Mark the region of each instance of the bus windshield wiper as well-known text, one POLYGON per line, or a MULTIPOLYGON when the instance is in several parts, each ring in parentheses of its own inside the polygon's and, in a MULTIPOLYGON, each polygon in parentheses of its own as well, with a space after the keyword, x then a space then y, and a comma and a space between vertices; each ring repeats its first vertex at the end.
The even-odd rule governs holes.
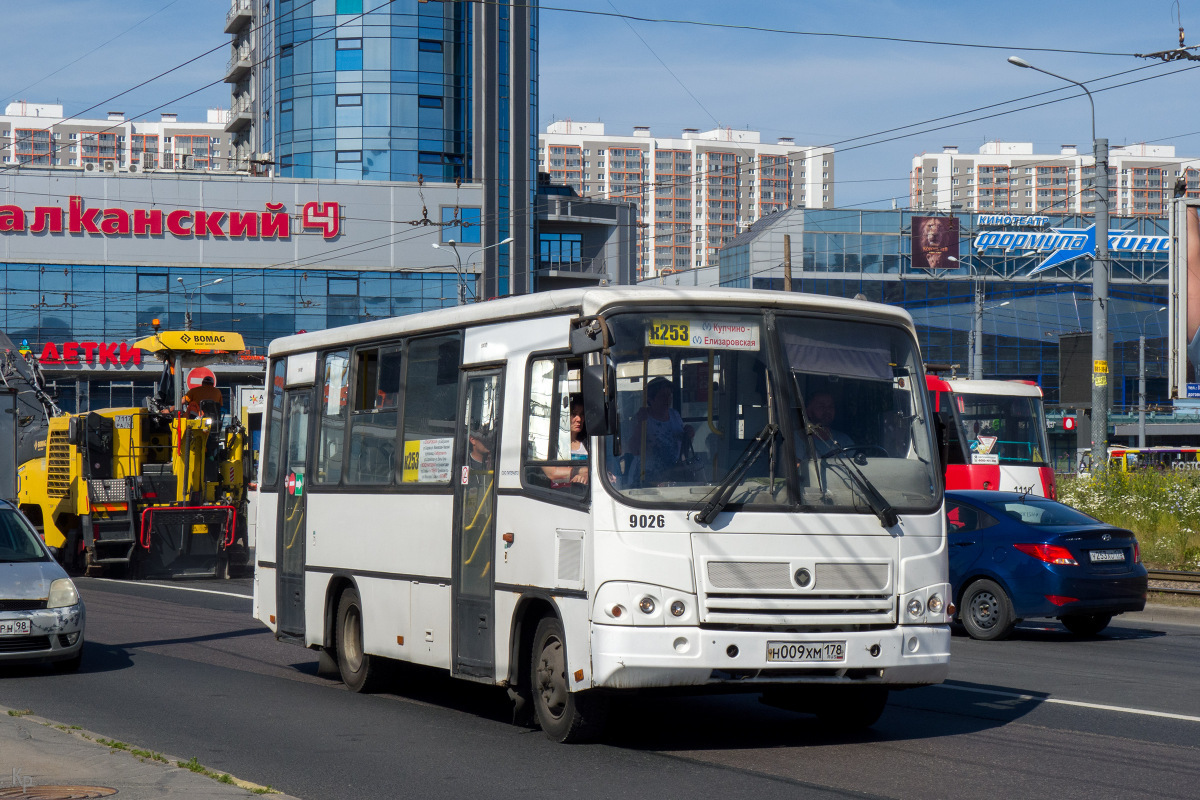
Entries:
POLYGON ((854 447, 835 447, 820 456, 822 460, 832 458, 843 468, 848 476, 880 521, 883 527, 890 528, 896 525, 898 521, 898 515, 894 508, 860 469, 853 459, 846 456, 846 452, 854 450, 854 447))
POLYGON ((775 423, 769 421, 756 437, 750 442, 738 461, 718 486, 713 496, 693 518, 701 524, 707 524, 728 504, 733 492, 751 466, 758 458, 764 449, 773 442, 779 429, 775 423))

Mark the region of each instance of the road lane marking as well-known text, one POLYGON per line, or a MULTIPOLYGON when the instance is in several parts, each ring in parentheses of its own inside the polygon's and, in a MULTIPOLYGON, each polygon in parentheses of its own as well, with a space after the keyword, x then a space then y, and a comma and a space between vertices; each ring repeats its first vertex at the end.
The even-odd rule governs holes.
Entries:
POLYGON ((1051 697, 983 689, 945 684, 937 684, 934 688, 946 689, 990 695, 1012 699, 1040 701, 1046 703, 1057 704, 1092 709, 1194 722, 1200 722, 1200 716, 1195 716, 1141 709, 1060 699, 1051 697))
POLYGON ((208 594, 245 599, 253 599, 253 595, 249 595, 188 587, 178 586, 165 584, 145 583, 139 583, 113 579, 93 578, 92 580, 99 582, 107 582, 129 586, 149 586, 157 588, 208 594))

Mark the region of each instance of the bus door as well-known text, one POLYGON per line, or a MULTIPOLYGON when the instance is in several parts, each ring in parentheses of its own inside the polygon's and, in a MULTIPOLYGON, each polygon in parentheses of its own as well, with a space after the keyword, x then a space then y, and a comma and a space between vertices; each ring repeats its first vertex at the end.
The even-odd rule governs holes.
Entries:
POLYGON ((306 501, 308 478, 307 464, 313 391, 311 387, 286 391, 284 397, 284 482, 280 494, 277 538, 277 629, 279 634, 300 637, 304 636, 304 592, 306 517, 306 501))
POLYGON ((460 389, 458 452, 454 477, 455 494, 454 559, 452 578, 453 618, 453 663, 454 673, 489 678, 494 674, 494 584, 496 460, 499 456, 498 433, 501 371, 496 368, 463 373, 460 389))

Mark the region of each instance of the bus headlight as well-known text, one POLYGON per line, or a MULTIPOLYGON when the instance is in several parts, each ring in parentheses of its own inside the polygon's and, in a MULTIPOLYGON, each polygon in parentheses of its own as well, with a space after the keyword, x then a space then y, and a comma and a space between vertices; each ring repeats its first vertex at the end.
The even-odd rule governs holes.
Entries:
POLYGON ((907 606, 907 610, 909 615, 914 618, 920 617, 924 610, 922 602, 919 598, 914 597, 909 600, 907 606))
POLYGON ((602 584, 595 594, 593 623, 639 627, 693 625, 698 624, 695 595, 664 587, 632 582, 613 581, 602 584))
POLYGON ((927 603, 927 607, 930 613, 935 614, 941 614, 943 610, 944 606, 942 598, 937 594, 932 594, 927 603))

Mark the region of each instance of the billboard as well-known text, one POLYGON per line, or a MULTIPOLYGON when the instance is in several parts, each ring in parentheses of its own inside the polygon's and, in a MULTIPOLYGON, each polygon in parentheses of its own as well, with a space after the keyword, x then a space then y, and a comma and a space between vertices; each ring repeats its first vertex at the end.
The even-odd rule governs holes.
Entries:
POLYGON ((1173 246, 1171 251, 1168 304, 1170 322, 1169 335, 1171 394, 1173 398, 1200 398, 1200 215, 1200 199, 1175 198, 1172 204, 1170 233, 1173 246))
POLYGON ((912 217, 912 268, 933 272, 956 269, 960 266, 956 261, 952 261, 951 257, 957 258, 959 246, 959 220, 955 217, 912 217))

